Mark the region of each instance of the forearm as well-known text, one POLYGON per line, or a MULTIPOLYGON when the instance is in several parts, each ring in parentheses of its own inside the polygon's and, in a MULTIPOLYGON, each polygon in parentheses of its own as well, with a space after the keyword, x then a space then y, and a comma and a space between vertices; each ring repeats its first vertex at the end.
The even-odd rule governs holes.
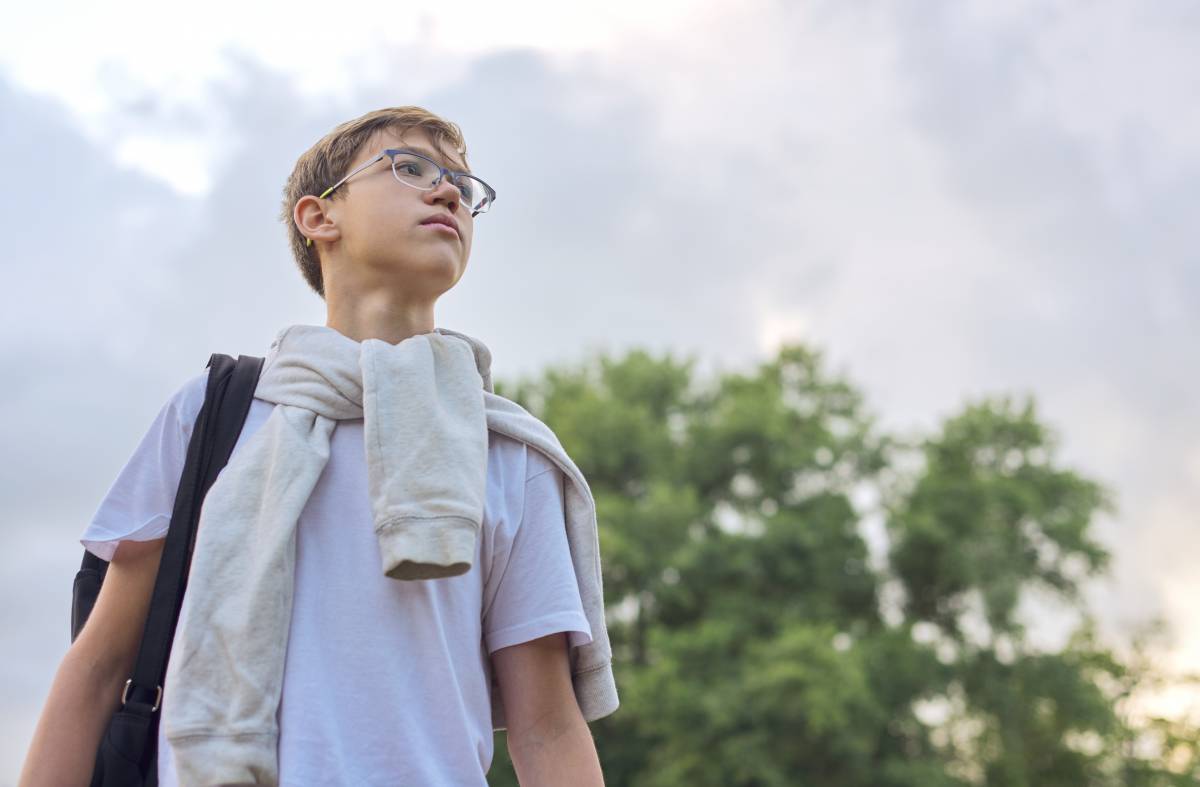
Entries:
POLYGON ((98 665, 90 664, 79 654, 68 651, 55 676, 46 702, 38 721, 19 781, 20 787, 86 785, 90 782, 98 744, 109 719, 119 704, 122 680, 98 665))
POLYGON ((544 787, 568 784, 574 787, 603 787, 603 776, 595 746, 588 726, 576 709, 574 713, 566 714, 559 718, 545 720, 517 738, 508 737, 509 752, 521 787, 544 787))

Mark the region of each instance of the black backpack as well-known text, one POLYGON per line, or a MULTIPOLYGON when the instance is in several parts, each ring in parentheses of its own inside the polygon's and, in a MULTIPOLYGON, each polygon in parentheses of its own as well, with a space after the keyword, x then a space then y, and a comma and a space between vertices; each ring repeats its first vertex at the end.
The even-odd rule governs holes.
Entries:
MULTIPOLYGON (((204 403, 194 424, 133 673, 125 685, 120 708, 113 715, 100 741, 91 787, 137 787, 157 785, 157 737, 164 676, 183 597, 203 499, 222 468, 227 463, 243 427, 265 359, 259 357, 213 354, 207 365, 210 370, 204 403)), ((91 613, 109 564, 86 550, 74 583, 71 616, 71 638, 73 643, 91 613)))

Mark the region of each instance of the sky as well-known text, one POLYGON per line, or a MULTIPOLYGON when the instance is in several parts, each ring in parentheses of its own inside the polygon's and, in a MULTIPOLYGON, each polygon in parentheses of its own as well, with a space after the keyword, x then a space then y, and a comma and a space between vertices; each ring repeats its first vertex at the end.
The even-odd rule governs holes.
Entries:
MULTIPOLYGON (((1200 671, 1200 575, 1192 568, 1200 543, 1200 365, 1195 347, 1200 328, 1200 48, 1200 9, 1187 1, 1139 2, 609 2, 586 10, 556 2, 468 3, 408 14, 376 2, 334 19, 319 5, 211 2, 182 22, 170 5, 120 0, 103 5, 51 1, 20 9, 0 31, 0 168, 6 174, 3 273, 10 295, 0 316, 1 442, 10 449, 0 464, 0 527, 11 548, 0 560, 0 623, 20 641, 6 650, 0 727, 0 785, 14 783, 38 713, 68 641, 70 585, 79 559, 78 535, 164 401, 218 352, 262 355, 281 326, 325 323, 322 301, 302 284, 277 217, 281 187, 298 155, 337 123, 385 105, 420 104, 461 125, 473 170, 498 189, 496 206, 478 222, 466 277, 438 303, 437 324, 479 337, 492 349, 495 377, 512 379, 595 352, 640 348, 699 359, 699 371, 750 370, 788 340, 812 343, 863 392, 883 427, 905 435, 926 432, 970 399, 1007 393, 1032 396, 1058 437, 1060 461, 1113 489, 1119 510, 1098 520, 1096 533, 1115 555, 1111 576, 1088 589, 1106 636, 1118 644, 1156 615, 1171 625, 1159 658, 1168 669, 1200 671)), ((1028 610, 1048 640, 1065 630, 1049 606, 1028 610)), ((1164 698, 1169 712, 1197 711, 1195 697, 1164 698)))

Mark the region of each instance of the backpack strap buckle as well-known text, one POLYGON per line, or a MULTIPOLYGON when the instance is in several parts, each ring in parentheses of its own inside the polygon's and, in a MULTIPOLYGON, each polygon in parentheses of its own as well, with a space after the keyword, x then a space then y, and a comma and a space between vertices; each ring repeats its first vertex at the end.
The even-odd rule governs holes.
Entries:
MULTIPOLYGON (((123 690, 121 699, 122 707, 128 702, 128 696, 132 683, 132 678, 126 680, 125 686, 123 690)), ((162 690, 162 685, 156 687, 156 694, 155 701, 151 710, 152 713, 157 711, 161 704, 162 690)))

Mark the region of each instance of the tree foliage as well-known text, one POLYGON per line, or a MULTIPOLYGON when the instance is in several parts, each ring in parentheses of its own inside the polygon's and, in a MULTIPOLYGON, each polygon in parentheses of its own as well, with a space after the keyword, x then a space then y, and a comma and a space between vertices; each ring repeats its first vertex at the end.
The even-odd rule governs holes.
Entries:
MULTIPOLYGON (((618 359, 603 355, 495 389, 546 421, 588 479, 597 504, 606 599, 621 708, 591 725, 609 784, 654 787, 818 785, 901 787, 1134 785, 1148 787, 1200 784, 1199 731, 1181 720, 1135 720, 1127 709, 1130 698, 1162 678, 1148 661, 1124 661, 1100 641, 1080 593, 1083 583, 1107 570, 1110 557, 1090 531, 1096 514, 1115 509, 1107 490, 1059 463, 1053 433, 1037 419, 1034 404, 1001 397, 969 403, 920 443, 883 435, 854 386, 828 371, 818 350, 793 343, 749 374, 727 373, 705 386, 694 380, 694 362, 633 351, 618 359), (1033 592, 1054 598, 1081 621, 1066 645, 1055 653, 1029 644, 1021 606, 1033 592), (872 519, 882 524, 873 545, 864 536, 872 519)), ((490 778, 492 785, 516 785, 501 732, 490 778)))

